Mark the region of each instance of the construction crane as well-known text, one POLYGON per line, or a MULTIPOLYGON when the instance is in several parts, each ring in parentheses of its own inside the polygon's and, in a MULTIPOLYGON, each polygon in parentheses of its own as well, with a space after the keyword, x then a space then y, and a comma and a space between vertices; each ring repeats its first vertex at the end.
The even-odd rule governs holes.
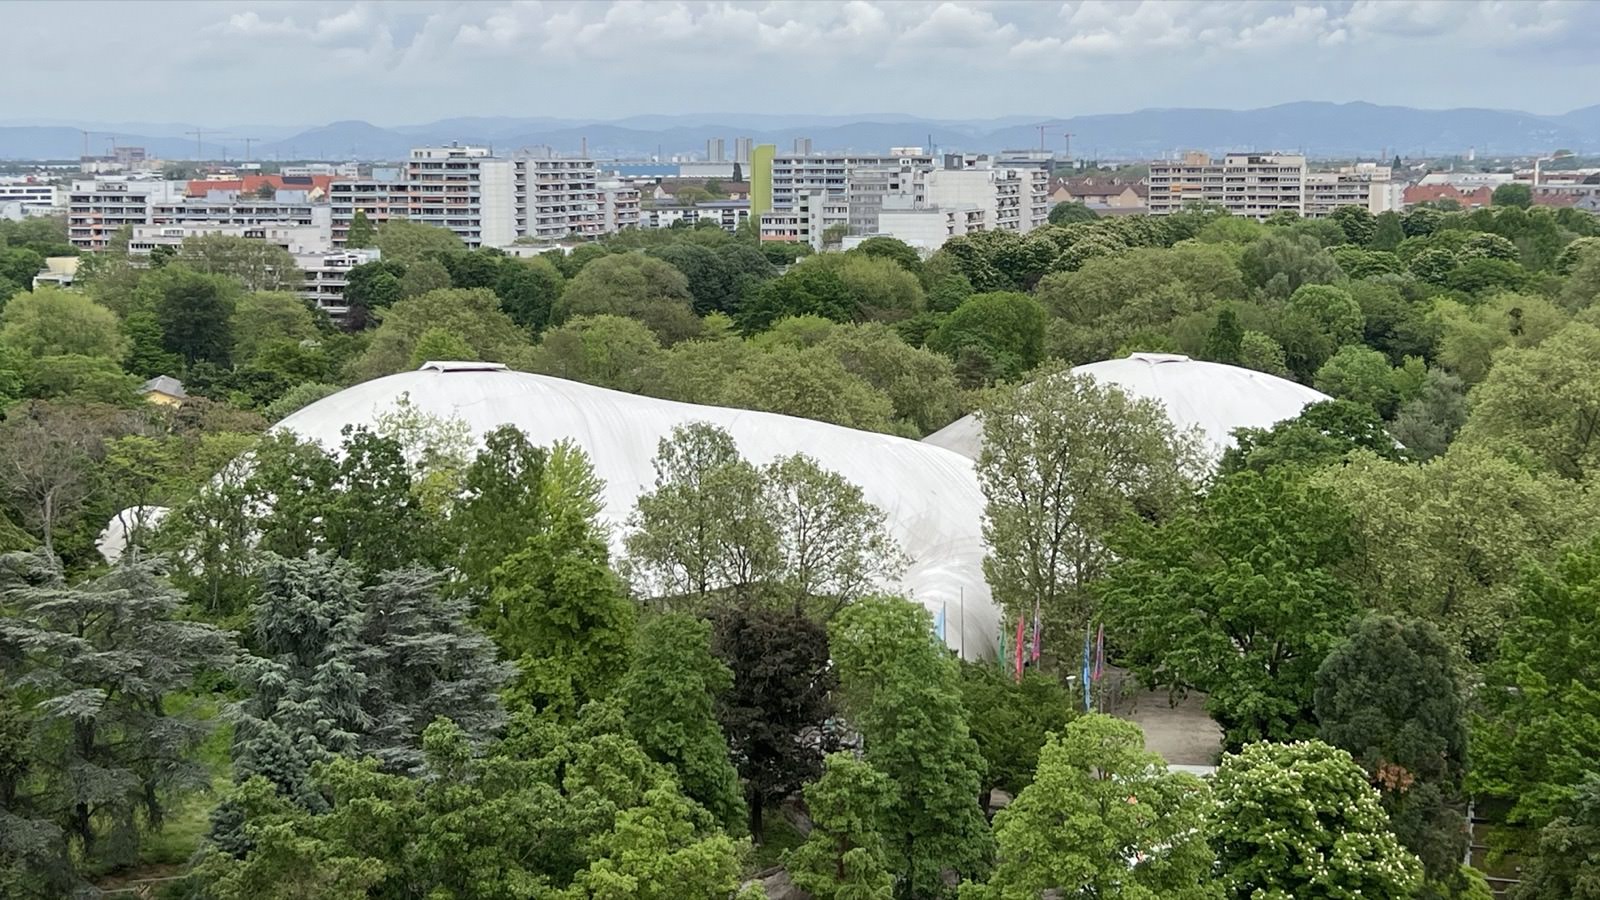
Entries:
POLYGON ((187 135, 192 135, 196 137, 197 146, 196 161, 199 161, 203 156, 203 137, 208 134, 214 137, 219 137, 226 134, 225 131, 198 128, 184 133, 187 135))
POLYGON ((1064 156, 1070 163, 1072 159, 1070 149, 1070 140, 1074 137, 1074 133, 1069 132, 1063 133, 1064 141, 1064 156))

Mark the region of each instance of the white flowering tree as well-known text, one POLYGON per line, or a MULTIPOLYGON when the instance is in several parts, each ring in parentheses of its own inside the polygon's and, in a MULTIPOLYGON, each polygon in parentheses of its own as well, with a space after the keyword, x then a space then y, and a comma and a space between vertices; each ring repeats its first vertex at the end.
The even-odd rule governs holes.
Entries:
POLYGON ((1254 900, 1286 900, 1345 897, 1409 898, 1421 882, 1421 863, 1395 838, 1378 794, 1350 754, 1318 740, 1285 744, 1257 742, 1223 758, 1212 784, 1218 805, 1212 839, 1227 897, 1254 900))

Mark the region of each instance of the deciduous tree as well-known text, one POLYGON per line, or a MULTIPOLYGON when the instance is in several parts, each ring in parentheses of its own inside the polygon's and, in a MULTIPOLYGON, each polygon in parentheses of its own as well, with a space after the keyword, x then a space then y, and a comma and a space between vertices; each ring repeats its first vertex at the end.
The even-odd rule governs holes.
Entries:
POLYGON ((1289 744, 1260 742, 1224 757, 1212 782, 1218 805, 1212 837, 1225 896, 1234 900, 1289 900, 1312 897, 1358 896, 1409 897, 1421 881, 1421 865, 1392 835, 1377 793, 1348 753, 1315 740, 1289 744))

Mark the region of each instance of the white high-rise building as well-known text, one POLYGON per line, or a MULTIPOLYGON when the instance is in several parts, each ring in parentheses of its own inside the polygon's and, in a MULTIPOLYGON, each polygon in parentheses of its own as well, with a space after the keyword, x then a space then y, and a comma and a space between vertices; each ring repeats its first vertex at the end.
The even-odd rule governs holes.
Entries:
POLYGON ((547 240, 597 236, 607 231, 598 180, 599 171, 593 160, 545 156, 518 155, 515 159, 515 200, 517 231, 514 237, 525 236, 547 240))
POLYGON ((489 148, 452 145, 445 147, 414 148, 410 153, 405 166, 405 216, 410 220, 447 229, 457 234, 469 248, 505 246, 517 238, 516 179, 513 161, 492 156, 489 148))
POLYGON ((110 178, 75 181, 68 195, 68 238, 73 245, 84 250, 101 250, 107 247, 111 238, 123 227, 150 223, 152 203, 178 200, 184 196, 186 186, 185 182, 110 178))
POLYGON ((1305 214, 1306 159, 1303 155, 1237 153, 1226 155, 1220 162, 1203 153, 1187 153, 1181 161, 1158 161, 1150 164, 1148 208, 1151 215, 1163 215, 1180 211, 1187 205, 1202 203, 1220 206, 1233 215, 1261 220, 1282 210, 1305 214))

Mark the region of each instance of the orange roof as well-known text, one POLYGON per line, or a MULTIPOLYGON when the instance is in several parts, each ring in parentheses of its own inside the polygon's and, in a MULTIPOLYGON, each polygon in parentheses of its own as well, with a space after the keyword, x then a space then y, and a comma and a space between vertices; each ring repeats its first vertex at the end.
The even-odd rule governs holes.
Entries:
POLYGON ((189 197, 203 197, 209 191, 238 191, 246 194, 258 191, 264 186, 269 185, 276 190, 305 190, 316 196, 326 195, 334 176, 326 175, 295 176, 289 177, 278 175, 244 175, 234 179, 195 179, 188 182, 186 192, 189 197))
POLYGON ((1448 184, 1442 185, 1413 185, 1406 188, 1403 195, 1404 205, 1413 205, 1418 203, 1450 199, 1457 200, 1465 208, 1491 205, 1492 190, 1486 186, 1469 191, 1462 191, 1448 184))

